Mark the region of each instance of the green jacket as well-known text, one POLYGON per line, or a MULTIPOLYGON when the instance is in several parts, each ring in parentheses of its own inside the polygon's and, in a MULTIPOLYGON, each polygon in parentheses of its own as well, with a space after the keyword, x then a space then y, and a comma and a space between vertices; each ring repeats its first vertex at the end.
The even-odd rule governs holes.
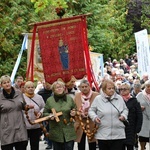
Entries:
POLYGON ((66 141, 66 142, 77 139, 76 138, 76 135, 74 127, 74 123, 69 121, 71 117, 70 115, 70 111, 75 108, 76 108, 76 106, 72 98, 68 95, 66 101, 62 99, 58 99, 60 100, 56 102, 53 96, 52 96, 47 99, 43 114, 44 116, 48 116, 51 112, 52 113, 51 109, 53 108, 57 111, 55 112, 61 112, 64 114, 60 116, 59 117, 60 121, 58 122, 57 122, 54 120, 50 120, 49 123, 49 129, 50 127, 49 134, 49 139, 53 141, 59 142, 63 142, 62 143, 66 141), (64 120, 65 118, 66 122, 65 124, 64 120))

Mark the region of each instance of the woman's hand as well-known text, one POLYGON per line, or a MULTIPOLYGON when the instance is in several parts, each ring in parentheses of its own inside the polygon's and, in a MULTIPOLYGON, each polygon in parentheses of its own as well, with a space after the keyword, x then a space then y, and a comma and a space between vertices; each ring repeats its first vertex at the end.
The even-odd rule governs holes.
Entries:
POLYGON ((55 117, 51 112, 49 116, 50 118, 50 120, 54 120, 55 118, 55 117))
POLYGON ((70 114, 73 118, 76 114, 76 110, 74 109, 70 111, 70 114))
POLYGON ((32 109, 34 108, 34 105, 25 105, 25 111, 29 111, 27 110, 32 109))
POLYGON ((42 115, 42 113, 40 111, 38 114, 37 112, 36 118, 39 119, 42 115))
POLYGON ((141 106, 141 110, 144 111, 145 110, 145 106, 141 106))
POLYGON ((100 118, 96 117, 95 120, 96 123, 100 124, 101 122, 100 118))
POLYGON ((29 110, 30 109, 33 109, 34 107, 34 105, 28 105, 29 110))
POLYGON ((122 121, 126 120, 125 119, 125 117, 121 115, 120 117, 119 115, 119 120, 122 121))

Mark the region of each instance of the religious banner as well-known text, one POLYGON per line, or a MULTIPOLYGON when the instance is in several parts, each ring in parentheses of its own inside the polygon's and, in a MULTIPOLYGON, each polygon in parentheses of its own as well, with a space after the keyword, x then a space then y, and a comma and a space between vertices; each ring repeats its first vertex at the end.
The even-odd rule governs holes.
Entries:
POLYGON ((90 56, 92 65, 92 67, 95 77, 97 77, 101 71, 101 75, 103 78, 104 66, 103 54, 92 52, 90 52, 90 56))
POLYGON ((72 18, 65 20, 67 19, 62 19, 57 22, 51 22, 45 25, 41 26, 37 28, 40 47, 40 51, 43 66, 43 70, 46 82, 52 83, 58 79, 60 79, 59 78, 65 82, 65 83, 70 81, 73 75, 76 79, 80 79, 84 77, 86 74, 85 64, 84 51, 86 46, 87 46, 85 42, 85 27, 86 29, 85 22, 85 17, 81 16, 83 17, 72 18))
POLYGON ((135 33, 136 44, 137 50, 138 66, 138 72, 141 77, 144 73, 148 73, 149 75, 150 71, 150 50, 148 38, 148 34, 146 29, 142 30, 138 32, 135 33))
POLYGON ((94 84, 97 90, 99 89, 93 72, 92 65, 89 52, 87 36, 86 15, 78 15, 80 16, 75 16, 67 18, 45 22, 31 24, 29 25, 34 25, 31 44, 31 48, 28 59, 28 65, 26 75, 26 79, 33 81, 35 73, 38 75, 38 71, 42 76, 42 71, 43 69, 44 78, 46 82, 52 83, 57 80, 62 80, 67 85, 76 80, 81 79, 86 76, 91 86, 94 84), (38 37, 39 42, 36 41, 36 37, 38 37), (37 64, 35 68, 35 60, 37 64), (35 56, 38 56, 38 58, 35 59, 35 56), (38 52, 34 51, 36 46, 36 51, 38 52), (38 36, 37 35, 38 32, 38 36))
MULTIPOLYGON (((33 77, 35 81, 42 81, 44 80, 43 67, 41 57, 41 53, 39 43, 38 34, 36 34, 35 42, 34 51, 34 57, 33 55, 34 59, 33 57, 34 62, 33 67, 34 72, 33 73, 33 77)), ((29 64, 30 60, 31 53, 32 37, 32 33, 28 33, 28 44, 27 59, 27 64, 29 64)))

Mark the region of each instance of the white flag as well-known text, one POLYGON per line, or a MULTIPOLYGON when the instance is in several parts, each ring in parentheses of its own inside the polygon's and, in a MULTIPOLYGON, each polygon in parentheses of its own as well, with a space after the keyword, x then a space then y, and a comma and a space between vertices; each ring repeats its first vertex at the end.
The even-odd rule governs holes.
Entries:
POLYGON ((23 51, 27 49, 27 47, 28 43, 27 45, 28 39, 28 35, 26 34, 25 33, 24 37, 21 49, 18 55, 18 57, 15 64, 14 68, 11 75, 11 81, 13 84, 15 76, 19 66, 21 59, 23 51))

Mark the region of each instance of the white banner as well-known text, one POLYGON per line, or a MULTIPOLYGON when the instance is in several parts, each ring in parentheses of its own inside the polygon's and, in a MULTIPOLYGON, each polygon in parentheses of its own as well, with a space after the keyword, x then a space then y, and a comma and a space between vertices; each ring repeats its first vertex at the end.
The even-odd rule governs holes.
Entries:
POLYGON ((97 81, 97 77, 99 74, 99 72, 101 72, 101 76, 103 77, 104 71, 104 67, 103 54, 92 52, 90 52, 90 56, 93 70, 94 74, 96 78, 97 81))
POLYGON ((18 57, 15 64, 14 68, 11 75, 11 82, 14 83, 14 79, 18 69, 21 59, 23 52, 23 51, 27 49, 28 35, 26 34, 25 33, 24 37, 21 49, 18 55, 18 57))
POLYGON ((136 45, 137 52, 138 64, 138 72, 141 77, 144 73, 146 73, 150 74, 150 50, 148 38, 148 34, 146 29, 143 30, 135 33, 136 45))

